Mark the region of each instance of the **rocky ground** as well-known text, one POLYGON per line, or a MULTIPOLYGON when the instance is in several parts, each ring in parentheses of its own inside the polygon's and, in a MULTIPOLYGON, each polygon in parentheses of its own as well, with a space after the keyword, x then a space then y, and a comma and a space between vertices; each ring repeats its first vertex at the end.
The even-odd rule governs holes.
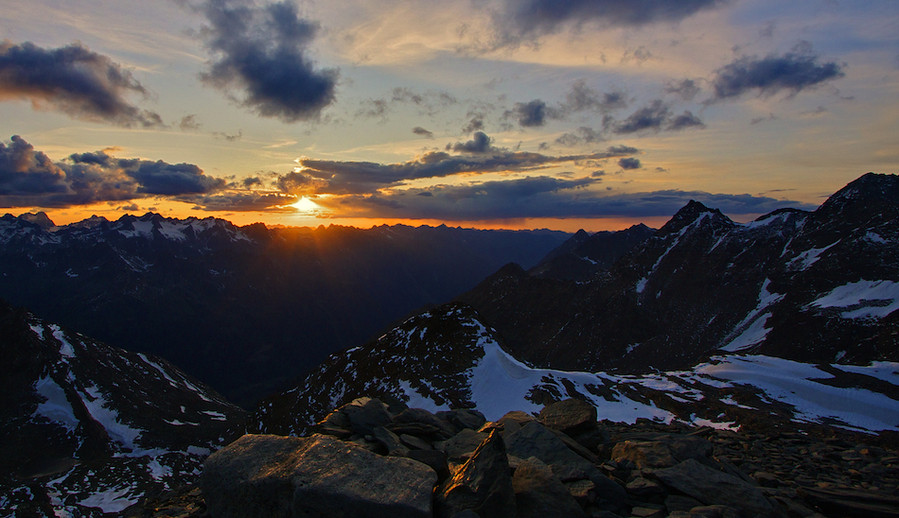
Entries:
POLYGON ((364 398, 331 412, 308 438, 248 435, 208 459, 200 483, 131 508, 127 517, 327 516, 514 517, 759 517, 899 517, 899 443, 895 437, 858 434, 820 425, 802 428, 757 426, 738 432, 640 420, 633 425, 598 421, 594 407, 574 399, 548 405, 538 416, 512 411, 494 423, 470 409, 433 413, 364 398))

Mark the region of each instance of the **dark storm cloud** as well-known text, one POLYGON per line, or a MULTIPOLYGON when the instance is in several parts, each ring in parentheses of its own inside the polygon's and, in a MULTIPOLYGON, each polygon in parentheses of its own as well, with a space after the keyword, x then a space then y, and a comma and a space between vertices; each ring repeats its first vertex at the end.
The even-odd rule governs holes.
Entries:
POLYGON ((807 88, 813 88, 827 81, 845 76, 843 67, 835 62, 819 63, 819 57, 813 54, 808 46, 801 46, 791 52, 781 56, 770 55, 764 58, 742 57, 718 70, 713 80, 713 101, 737 97, 749 92, 755 92, 762 96, 770 96, 786 90, 791 96, 807 88))
POLYGON ((0 142, 0 206, 28 206, 63 207, 105 201, 120 201, 158 195, 176 198, 217 192, 225 187, 224 180, 209 177, 193 164, 171 164, 161 161, 117 158, 101 151, 73 154, 64 161, 54 163, 43 153, 36 150, 21 137, 13 136, 8 146, 0 142))
POLYGON ((610 148, 606 151, 591 154, 552 156, 529 152, 517 152, 492 147, 487 136, 477 136, 468 142, 457 144, 464 153, 456 155, 439 151, 432 151, 406 162, 391 164, 363 162, 317 160, 306 158, 299 160, 300 168, 282 177, 279 185, 284 192, 293 193, 337 194, 341 195, 374 193, 380 189, 398 186, 409 180, 428 178, 438 178, 467 173, 512 172, 528 171, 556 164, 579 161, 596 161, 636 154, 636 149, 624 146, 610 148))
POLYGON ((209 22, 201 32, 212 57, 202 77, 205 82, 230 94, 236 89, 242 94, 235 99, 241 104, 256 111, 260 116, 277 118, 287 122, 318 118, 322 110, 334 101, 338 72, 335 68, 316 70, 307 50, 318 30, 318 24, 299 18, 295 4, 286 1, 257 6, 231 0, 208 0, 200 9, 209 22))
POLYGON ((607 127, 617 134, 628 134, 640 132, 657 132, 662 130, 677 131, 692 128, 705 128, 704 123, 690 111, 686 111, 679 115, 675 116, 668 105, 661 100, 654 100, 649 104, 637 110, 624 120, 618 121, 606 120, 607 127))
POLYGON ((712 8, 725 2, 721 0, 687 0, 671 1, 649 0, 570 0, 562 2, 554 0, 504 0, 503 5, 496 17, 499 32, 495 46, 512 46, 527 42, 533 42, 541 36, 558 32, 567 26, 581 27, 586 23, 594 22, 604 26, 640 26, 658 22, 676 22, 689 17, 704 9, 712 8))
POLYGON ((625 170, 629 170, 640 169, 642 165, 639 159, 632 157, 627 157, 619 159, 618 164, 621 168, 625 170))
POLYGON ((107 122, 127 127, 134 126, 150 127, 163 125, 160 116, 154 112, 141 109, 129 102, 126 97, 131 94, 147 95, 146 89, 126 70, 106 56, 100 55, 77 43, 56 49, 43 49, 29 42, 16 45, 4 40, 0 45, 0 100, 13 99, 30 100, 35 107, 59 110, 75 118, 107 122))
POLYGON ((417 126, 412 129, 413 133, 430 139, 434 137, 433 132, 432 132, 420 126, 417 126))
POLYGON ((643 193, 611 194, 588 189, 601 181, 600 175, 591 178, 565 179, 543 176, 456 186, 443 185, 383 193, 340 197, 324 203, 347 215, 362 217, 383 217, 437 219, 452 221, 529 218, 620 217, 646 218, 672 215, 691 200, 696 200, 730 214, 750 214, 765 213, 787 206, 812 210, 811 206, 762 196, 718 194, 696 191, 669 190, 643 193))

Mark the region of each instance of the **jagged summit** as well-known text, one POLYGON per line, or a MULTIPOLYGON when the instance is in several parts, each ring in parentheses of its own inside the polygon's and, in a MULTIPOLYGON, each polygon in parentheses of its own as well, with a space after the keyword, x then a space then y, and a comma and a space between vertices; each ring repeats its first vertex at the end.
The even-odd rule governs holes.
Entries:
POLYGON ((36 213, 28 213, 22 214, 18 217, 23 220, 28 221, 37 225, 46 230, 51 228, 56 227, 55 223, 49 218, 45 212, 41 211, 36 213))
POLYGON ((701 220, 707 220, 708 223, 718 226, 724 225, 729 226, 735 225, 733 221, 722 213, 719 209, 712 209, 699 202, 691 199, 687 204, 675 213, 673 217, 657 232, 660 236, 679 232, 686 227, 701 220))

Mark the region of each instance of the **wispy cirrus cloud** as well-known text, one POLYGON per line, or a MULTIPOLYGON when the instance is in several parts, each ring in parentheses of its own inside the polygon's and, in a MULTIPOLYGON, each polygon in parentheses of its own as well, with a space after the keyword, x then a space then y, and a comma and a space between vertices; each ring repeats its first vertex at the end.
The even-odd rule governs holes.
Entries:
POLYGON ((127 99, 132 95, 146 97, 148 93, 145 87, 125 68, 108 57, 97 53, 78 43, 58 48, 45 49, 30 42, 18 44, 5 41, 0 44, 0 100, 20 99, 30 101, 35 108, 60 111, 78 119, 105 122, 121 126, 159 127, 164 125, 160 116, 155 112, 140 108, 127 99))

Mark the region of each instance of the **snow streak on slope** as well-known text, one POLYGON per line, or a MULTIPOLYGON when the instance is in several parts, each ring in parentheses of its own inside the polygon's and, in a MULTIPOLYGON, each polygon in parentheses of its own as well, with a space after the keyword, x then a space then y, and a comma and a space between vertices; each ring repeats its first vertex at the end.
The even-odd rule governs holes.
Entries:
POLYGON ((842 308, 841 316, 848 319, 865 318, 883 318, 899 308, 899 283, 887 280, 870 281, 865 279, 837 287, 810 304, 819 308, 842 308))

